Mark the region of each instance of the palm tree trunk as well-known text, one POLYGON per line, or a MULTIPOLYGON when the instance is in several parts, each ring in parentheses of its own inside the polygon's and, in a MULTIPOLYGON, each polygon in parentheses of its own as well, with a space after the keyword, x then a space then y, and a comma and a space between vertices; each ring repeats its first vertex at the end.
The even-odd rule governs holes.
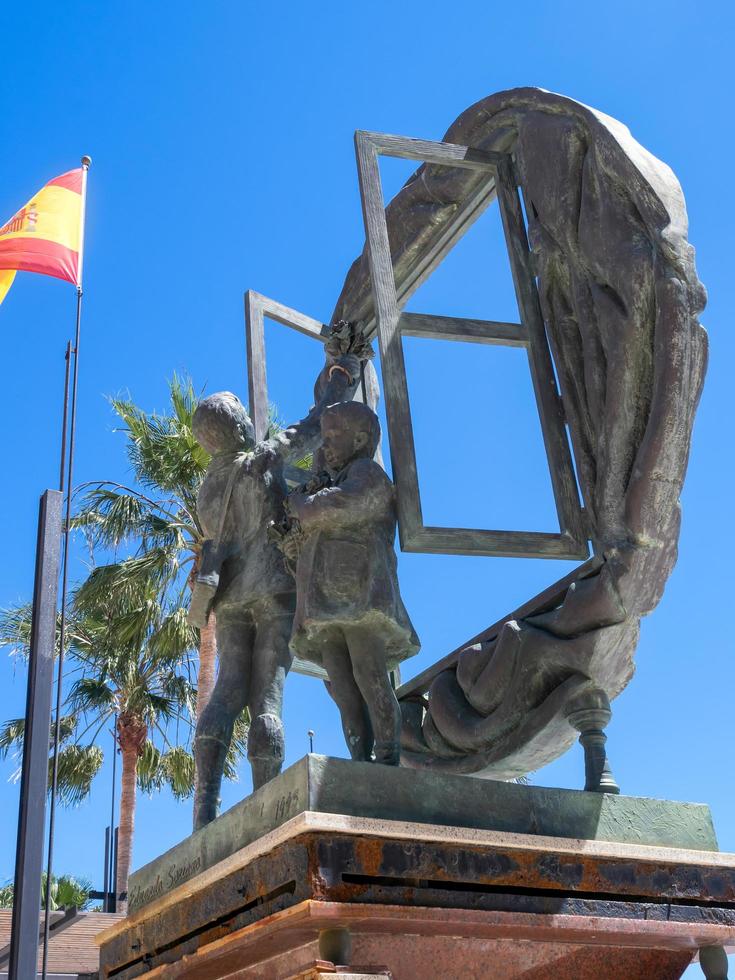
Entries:
MULTIPOLYGON (((118 719, 117 735, 122 759, 121 794, 120 801, 116 889, 118 895, 127 893, 128 881, 132 862, 136 801, 137 763, 147 735, 147 726, 139 719, 122 713, 118 719)), ((118 911, 127 912, 127 900, 120 900, 117 905, 118 911)))
POLYGON ((197 688, 197 703, 196 708, 197 718, 200 718, 211 696, 215 680, 216 656, 216 625, 215 614, 211 611, 207 625, 200 629, 199 660, 199 666, 197 688))

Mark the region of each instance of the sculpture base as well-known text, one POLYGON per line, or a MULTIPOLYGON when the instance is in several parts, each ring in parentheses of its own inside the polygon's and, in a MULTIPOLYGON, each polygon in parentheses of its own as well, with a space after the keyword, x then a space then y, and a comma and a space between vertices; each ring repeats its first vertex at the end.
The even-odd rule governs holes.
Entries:
MULTIPOLYGON (((700 849, 443 825, 434 823, 306 810, 212 862, 232 838, 235 811, 267 816, 267 802, 286 800, 297 782, 306 793, 310 774, 330 772, 349 779, 339 792, 368 802, 361 789, 362 764, 316 758, 303 761, 136 875, 138 907, 126 919, 101 935, 101 977, 128 980, 138 977, 277 980, 328 975, 386 977, 514 977, 626 980, 679 977, 701 947, 735 944, 735 856, 707 850, 706 834, 700 849)), ((530 814, 544 812, 550 799, 573 802, 560 791, 433 775, 439 806, 454 784, 484 783, 464 792, 485 792, 499 800, 526 800, 530 814)), ((591 797, 599 815, 609 806, 669 807, 669 824, 660 833, 692 835, 693 827, 671 818, 678 811, 701 818, 707 807, 574 793, 574 810, 585 806, 577 797, 591 797)), ((367 765, 369 780, 395 782, 422 775, 367 765)), ((492 822, 510 818, 489 809, 470 818, 492 822)), ((386 795, 373 801, 376 809, 388 804, 386 795)), ((432 803, 427 799, 415 799, 419 811, 432 803)), ((621 820, 619 837, 632 829, 621 820)))
MULTIPOLYGON (((189 955, 128 970, 113 976, 185 980, 313 980, 338 974, 341 980, 414 980, 420 976, 432 980, 496 979, 507 980, 676 980, 693 961, 699 945, 722 944, 725 927, 711 925, 694 930, 675 924, 649 922, 642 918, 490 912, 441 908, 370 905, 307 901, 212 942, 189 955), (319 931, 341 927, 350 929, 353 950, 349 964, 337 964, 319 959, 319 931)), ((110 978, 115 969, 103 949, 100 978, 110 978)))
POLYGON ((310 812, 526 834, 717 851, 717 843, 710 812, 706 805, 523 785, 493 780, 362 763, 312 754, 307 755, 265 786, 131 876, 128 909, 134 911, 218 863, 303 812, 310 812))

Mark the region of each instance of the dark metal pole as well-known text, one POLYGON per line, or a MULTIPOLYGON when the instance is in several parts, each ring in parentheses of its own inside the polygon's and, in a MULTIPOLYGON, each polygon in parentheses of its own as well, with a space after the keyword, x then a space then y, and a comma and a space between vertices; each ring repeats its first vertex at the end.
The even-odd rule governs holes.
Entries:
MULTIPOLYGON (((115 811, 116 777, 117 737, 117 713, 114 717, 112 736, 113 734, 113 765, 112 774, 111 807, 110 832, 111 837, 109 859, 109 869, 110 893, 116 892, 115 851, 113 844, 113 840, 115 832, 115 811)), ((115 911, 115 902, 110 898, 108 902, 107 912, 115 911)))
POLYGON ((62 423, 61 448, 59 490, 64 492, 66 460, 66 446, 68 423, 69 391, 71 352, 72 348, 71 341, 68 340, 65 355, 65 375, 62 423))
POLYGON ((68 586, 69 549, 73 479, 73 471, 76 425, 78 371, 81 316, 82 290, 81 285, 77 289, 77 304, 74 355, 74 364, 71 397, 71 413, 69 439, 69 452, 67 474, 65 518, 63 528, 63 546, 59 641, 54 728, 52 773, 50 793, 45 913, 44 918, 44 939, 41 977, 45 980, 47 974, 48 954, 48 941, 50 925, 50 904, 49 899, 53 865, 53 853, 58 775, 59 751, 63 689, 63 673, 66 633, 66 605, 68 586))
POLYGON ((27 980, 36 976, 38 951, 44 830, 48 776, 49 726, 52 695, 60 553, 62 492, 48 489, 42 496, 40 503, 24 738, 11 934, 9 980, 27 980))
POLYGON ((117 912, 117 906, 118 898, 123 898, 118 893, 117 889, 118 867, 118 852, 119 828, 115 828, 113 836, 113 858, 112 881, 112 903, 111 912, 117 912))
POLYGON ((47 867, 47 897, 44 921, 44 944, 41 978, 45 980, 48 966, 48 943, 50 924, 49 896, 52 876, 55 820, 62 699, 62 689, 66 626, 66 606, 68 586, 69 548, 72 497, 73 493, 73 473, 76 425, 82 298, 83 294, 82 279, 87 173, 92 160, 86 156, 82 158, 81 231, 81 241, 78 259, 78 275, 73 376, 71 392, 71 407, 69 433, 69 453, 67 475, 65 517, 63 531, 64 546, 62 564, 62 577, 56 705, 54 732, 51 792, 49 816, 47 867))
POLYGON ((110 911, 109 905, 110 895, 109 883, 110 867, 110 846, 111 828, 106 826, 105 830, 104 861, 103 906, 102 911, 106 913, 110 911))

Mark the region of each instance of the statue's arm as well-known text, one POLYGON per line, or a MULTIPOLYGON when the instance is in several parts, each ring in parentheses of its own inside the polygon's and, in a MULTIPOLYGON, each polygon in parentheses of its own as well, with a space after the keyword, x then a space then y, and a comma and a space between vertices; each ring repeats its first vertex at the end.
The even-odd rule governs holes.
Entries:
POLYGON ((202 507, 201 502, 207 482, 211 478, 209 473, 205 474, 204 481, 198 495, 198 511, 205 540, 212 542, 211 547, 216 545, 216 553, 222 563, 242 550, 242 529, 236 528, 233 511, 233 500, 239 493, 249 497, 250 489, 247 485, 241 490, 242 484, 252 480, 252 473, 257 471, 257 463, 266 468, 268 461, 268 454, 264 453, 262 457, 240 455, 233 463, 233 470, 228 473, 226 485, 219 484, 218 503, 215 511, 211 507, 202 507))
POLYGON ((315 524, 323 524, 331 526, 344 526, 382 520, 391 507, 390 485, 379 479, 373 468, 378 466, 370 460, 365 460, 354 466, 348 478, 337 486, 327 487, 311 495, 295 492, 288 496, 288 511, 298 519, 304 530, 315 524))
POLYGON ((270 442, 274 449, 287 462, 300 459, 317 447, 320 439, 320 421, 322 413, 328 405, 349 400, 354 395, 360 375, 360 361, 356 356, 347 354, 337 358, 329 369, 329 380, 319 400, 304 419, 288 427, 273 438, 270 442))

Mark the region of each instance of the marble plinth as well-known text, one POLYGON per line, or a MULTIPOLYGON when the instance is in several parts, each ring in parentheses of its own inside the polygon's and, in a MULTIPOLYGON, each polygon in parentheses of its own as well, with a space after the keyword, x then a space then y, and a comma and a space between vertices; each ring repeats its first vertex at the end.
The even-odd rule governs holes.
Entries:
POLYGON ((307 756, 214 821, 135 873, 130 877, 128 909, 132 912, 207 870, 301 813, 309 812, 533 835, 717 851, 717 842, 707 805, 522 785, 471 777, 403 769, 313 755, 307 756))
MULTIPOLYGON (((184 980, 312 980, 332 973, 398 980, 472 978, 602 980, 675 980, 703 947, 735 945, 735 856, 711 850, 559 836, 305 810, 158 895, 151 895, 122 922, 100 935, 102 980, 184 980), (347 938, 342 949, 334 936, 347 938)), ((269 787, 276 792, 291 779, 287 772, 269 787)), ((505 787, 522 790, 532 799, 535 787, 505 787)), ((200 834, 217 834, 216 822, 200 834)))

